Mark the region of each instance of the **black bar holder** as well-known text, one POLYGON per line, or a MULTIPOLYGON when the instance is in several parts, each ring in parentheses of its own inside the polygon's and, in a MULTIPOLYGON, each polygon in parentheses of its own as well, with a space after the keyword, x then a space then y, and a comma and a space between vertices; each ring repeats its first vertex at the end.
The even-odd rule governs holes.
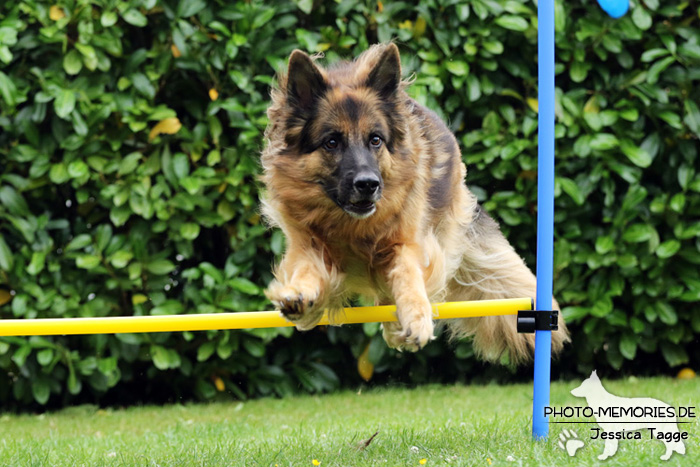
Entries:
POLYGON ((538 310, 519 310, 517 316, 517 333, 533 333, 537 330, 548 331, 554 331, 558 330, 558 310, 546 310, 542 311, 538 310))

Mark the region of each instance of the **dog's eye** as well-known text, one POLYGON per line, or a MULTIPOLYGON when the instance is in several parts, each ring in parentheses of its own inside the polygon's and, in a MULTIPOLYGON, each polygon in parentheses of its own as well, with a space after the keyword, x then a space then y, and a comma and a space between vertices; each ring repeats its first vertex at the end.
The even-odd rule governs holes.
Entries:
POLYGON ((329 150, 332 150, 337 149, 338 145, 338 141, 334 138, 331 138, 324 143, 324 147, 329 150))
POLYGON ((382 141, 381 137, 375 135, 370 138, 370 145, 375 148, 381 147, 382 141))

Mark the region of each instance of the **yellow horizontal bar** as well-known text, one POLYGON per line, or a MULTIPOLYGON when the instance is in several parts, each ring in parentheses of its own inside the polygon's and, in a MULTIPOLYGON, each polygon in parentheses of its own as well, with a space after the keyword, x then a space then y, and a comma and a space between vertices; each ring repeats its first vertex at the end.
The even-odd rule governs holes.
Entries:
MULTIPOLYGON (((130 333, 193 331, 224 329, 239 329, 285 327, 294 325, 275 311, 177 315, 106 317, 88 318, 28 319, 0 319, 0 336, 63 335, 130 333)), ((532 299, 528 298, 443 303, 433 304, 433 319, 445 319, 500 315, 515 315, 520 310, 529 310, 533 308, 532 299)), ((396 321, 396 305, 345 308, 334 324, 352 324, 359 323, 396 321)), ((324 325, 331 324, 325 314, 319 324, 324 325)))

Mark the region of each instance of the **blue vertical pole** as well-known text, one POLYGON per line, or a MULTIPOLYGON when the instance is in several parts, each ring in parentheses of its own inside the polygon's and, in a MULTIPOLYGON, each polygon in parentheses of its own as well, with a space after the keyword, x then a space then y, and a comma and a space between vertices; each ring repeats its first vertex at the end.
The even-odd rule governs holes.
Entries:
MULTIPOLYGON (((538 119, 538 205, 537 232, 537 287, 536 310, 552 310, 553 266, 553 228, 554 206, 554 78, 554 0, 538 0, 538 84, 539 88, 538 103, 539 112, 538 119)), ((536 330, 535 339, 533 406, 533 424, 532 431, 534 439, 546 439, 548 435, 548 421, 544 414, 544 408, 549 405, 550 391, 551 347, 551 331, 536 330)))

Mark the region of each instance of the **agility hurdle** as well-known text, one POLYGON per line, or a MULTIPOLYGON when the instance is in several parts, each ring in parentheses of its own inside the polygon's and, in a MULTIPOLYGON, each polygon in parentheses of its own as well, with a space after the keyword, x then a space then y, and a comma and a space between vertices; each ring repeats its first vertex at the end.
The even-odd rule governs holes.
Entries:
MULTIPOLYGON (((166 332, 285 327, 295 326, 276 311, 246 312, 178 315, 132 316, 88 318, 26 319, 8 319, 0 320, 0 336, 67 335, 166 332)), ((504 315, 517 315, 520 311, 533 309, 533 302, 530 297, 522 298, 495 300, 452 302, 433 304, 433 319, 448 319, 504 315)), ((346 308, 332 321, 326 313, 318 325, 337 325, 397 321, 395 305, 346 308)))

